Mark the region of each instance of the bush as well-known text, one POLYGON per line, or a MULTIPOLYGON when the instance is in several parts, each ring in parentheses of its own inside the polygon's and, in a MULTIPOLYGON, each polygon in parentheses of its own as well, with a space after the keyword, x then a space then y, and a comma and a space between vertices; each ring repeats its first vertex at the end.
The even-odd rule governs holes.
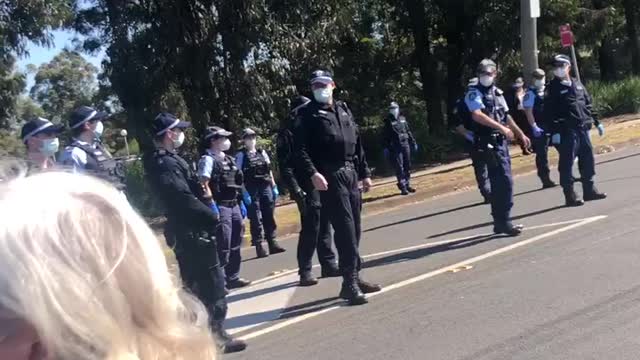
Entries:
POLYGON ((640 112, 640 77, 630 77, 621 81, 609 83, 594 81, 589 83, 588 89, 592 96, 594 101, 594 105, 595 109, 601 117, 613 116, 631 113, 636 113, 640 112))
POLYGON ((162 215, 163 212, 159 202, 152 193, 145 179, 145 174, 142 161, 135 161, 127 164, 126 169, 126 176, 125 181, 127 188, 127 198, 131 205, 142 215, 147 218, 154 218, 162 215))

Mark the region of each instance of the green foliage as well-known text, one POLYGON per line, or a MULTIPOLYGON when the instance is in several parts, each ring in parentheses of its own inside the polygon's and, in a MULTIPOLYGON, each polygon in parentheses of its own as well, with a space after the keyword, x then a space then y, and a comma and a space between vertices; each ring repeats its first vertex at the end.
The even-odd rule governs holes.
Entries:
POLYGON ((142 161, 129 162, 126 168, 126 178, 125 182, 127 187, 127 198, 130 204, 141 214, 145 217, 150 218, 158 217, 163 214, 161 206, 150 190, 148 185, 145 179, 145 175, 142 161))
POLYGON ((25 150, 24 146, 17 135, 13 133, 6 130, 0 130, 0 158, 9 157, 13 157, 18 158, 23 157, 25 150))
POLYGON ((640 77, 630 77, 621 81, 613 83, 608 83, 597 81, 589 82, 588 88, 593 98, 596 111, 602 117, 619 115, 629 113, 636 113, 640 112, 640 77))

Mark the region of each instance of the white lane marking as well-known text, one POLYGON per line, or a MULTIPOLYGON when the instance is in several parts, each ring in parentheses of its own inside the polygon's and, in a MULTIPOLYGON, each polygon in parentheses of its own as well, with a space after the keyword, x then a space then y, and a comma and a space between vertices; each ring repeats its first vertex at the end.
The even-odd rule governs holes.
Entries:
MULTIPOLYGON (((535 237, 506 246, 478 256, 473 257, 445 267, 402 281, 386 286, 380 292, 367 295, 369 298, 408 286, 415 283, 431 278, 462 266, 467 266, 516 249, 574 229, 606 218, 608 216, 594 216, 573 224, 535 236, 535 237)), ((345 306, 345 304, 340 304, 314 312, 302 315, 280 322, 268 327, 239 337, 240 339, 247 340, 271 333, 284 328, 321 315, 345 306)))
MULTIPOLYGON (((416 250, 463 241, 476 238, 480 239, 483 237, 488 237, 495 234, 492 233, 473 235, 459 238, 440 241, 420 244, 418 245, 375 253, 362 256, 363 260, 409 251, 416 250)), ((298 272, 298 268, 294 269, 285 269, 279 273, 255 280, 246 288, 250 288, 272 280, 298 272)), ((580 222, 586 219, 576 219, 572 220, 526 227, 524 231, 559 226, 580 222)), ((312 266, 315 269, 320 267, 319 263, 312 266)))

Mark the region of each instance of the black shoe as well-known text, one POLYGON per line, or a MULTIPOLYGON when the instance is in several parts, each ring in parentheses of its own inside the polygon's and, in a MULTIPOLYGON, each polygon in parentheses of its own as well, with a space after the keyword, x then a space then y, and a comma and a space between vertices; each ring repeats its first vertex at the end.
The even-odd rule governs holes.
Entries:
POLYGON ((361 291, 365 294, 373 293, 381 291, 382 289, 380 285, 367 282, 359 278, 357 284, 361 291))
POLYGON ((235 339, 230 335, 223 329, 221 329, 215 332, 218 339, 219 346, 224 353, 233 353, 243 351, 246 349, 247 345, 243 340, 235 339))
POLYGON ((591 187, 590 191, 584 193, 584 201, 592 201, 606 199, 608 194, 599 192, 595 187, 591 187))
POLYGON ((544 189, 548 189, 556 187, 557 185, 556 183, 549 179, 547 179, 542 181, 542 188, 544 189))
POLYGON ((362 291, 358 286, 354 279, 346 280, 343 282, 339 297, 348 301, 349 305, 360 305, 368 303, 367 299, 362 291))
POLYGON ((407 186, 407 191, 410 193, 415 193, 416 191, 416 189, 411 187, 412 186, 407 186))
POLYGON ((227 286, 225 286, 229 289, 233 289, 245 287, 251 284, 251 281, 242 278, 238 278, 238 279, 230 281, 227 282, 227 286))
POLYGON ((409 195, 409 191, 408 193, 407 189, 403 189, 405 188, 401 189, 401 195, 409 195))
POLYGON ((300 277, 299 286, 304 287, 313 286, 318 284, 318 280, 313 276, 311 272, 307 272, 309 273, 304 273, 300 275, 300 277))
POLYGON ((269 256, 269 255, 264 247, 262 243, 257 244, 259 245, 255 245, 256 249, 257 258, 265 258, 269 256))
POLYGON ((321 273, 321 277, 323 278, 338 277, 342 276, 342 274, 338 267, 335 265, 330 265, 332 266, 328 266, 322 267, 321 273))
POLYGON ((286 252, 286 249, 285 249, 279 245, 277 241, 274 239, 268 241, 269 247, 268 245, 269 251, 269 253, 272 255, 281 253, 286 252))
POLYGON ((565 203, 567 207, 579 207, 584 205, 584 201, 578 197, 574 190, 570 189, 571 190, 566 190, 564 191, 565 197, 565 203))
POLYGON ((487 204, 491 204, 492 200, 492 199, 491 195, 485 195, 483 196, 484 198, 484 202, 482 203, 487 204))
POLYGON ((494 233, 497 234, 502 234, 510 236, 517 236, 521 234, 525 226, 521 225, 515 225, 507 224, 509 225, 499 226, 495 226, 494 229, 494 233))

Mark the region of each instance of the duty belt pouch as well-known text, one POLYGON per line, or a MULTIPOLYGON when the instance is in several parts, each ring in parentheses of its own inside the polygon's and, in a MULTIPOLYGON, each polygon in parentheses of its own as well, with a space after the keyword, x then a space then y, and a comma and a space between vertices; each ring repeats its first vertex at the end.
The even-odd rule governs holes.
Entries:
POLYGON ((497 143, 496 138, 492 135, 487 136, 482 136, 477 138, 475 143, 476 145, 476 149, 482 156, 485 161, 489 167, 496 167, 499 162, 498 156, 496 152, 497 150, 497 143))

